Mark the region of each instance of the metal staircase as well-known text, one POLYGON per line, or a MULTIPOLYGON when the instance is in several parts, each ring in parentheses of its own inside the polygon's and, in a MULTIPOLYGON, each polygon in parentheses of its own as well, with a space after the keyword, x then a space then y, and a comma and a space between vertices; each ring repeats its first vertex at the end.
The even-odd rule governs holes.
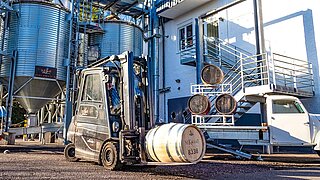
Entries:
POLYGON ((291 95, 301 97, 313 97, 313 80, 312 65, 306 61, 300 60, 295 58, 289 57, 274 53, 266 53, 257 55, 253 55, 248 52, 221 40, 216 38, 204 38, 204 39, 204 45, 203 52, 206 63, 213 64, 220 67, 223 71, 225 75, 224 81, 219 85, 214 86, 210 85, 192 85, 191 90, 192 94, 201 94, 208 95, 212 107, 209 115, 192 115, 192 124, 212 126, 213 125, 234 125, 235 122, 258 102, 264 102, 263 94, 280 94, 291 95), (228 93, 232 95, 238 103, 237 110, 233 116, 218 115, 218 114, 214 106, 215 99, 222 93, 228 93))

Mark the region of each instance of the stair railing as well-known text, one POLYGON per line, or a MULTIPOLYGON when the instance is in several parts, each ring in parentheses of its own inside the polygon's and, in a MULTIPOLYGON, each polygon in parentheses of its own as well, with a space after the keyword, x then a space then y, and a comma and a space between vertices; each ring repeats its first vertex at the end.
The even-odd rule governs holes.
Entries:
MULTIPOLYGON (((268 69, 266 64, 266 58, 261 58, 266 56, 266 54, 256 55, 252 55, 244 50, 228 44, 216 38, 205 38, 205 46, 204 51, 205 56, 216 58, 218 65, 227 69, 229 71, 225 74, 225 78, 222 84, 229 84, 226 89, 225 86, 216 86, 212 91, 216 92, 231 91, 230 94, 234 96, 235 95, 242 90, 244 92, 245 87, 249 87, 265 83, 261 83, 262 80, 268 80, 268 69), (227 57, 234 57, 231 60, 227 57)), ((234 116, 230 117, 226 117, 220 118, 214 106, 212 106, 211 110, 209 115, 201 115, 193 116, 192 122, 206 123, 206 125, 212 124, 213 125, 222 124, 222 125, 230 123, 234 125, 234 116), (208 121, 212 122, 208 124, 208 121)), ((213 104, 217 97, 218 97, 219 93, 208 92, 211 93, 210 98, 210 103, 213 104)), ((240 105, 245 102, 241 102, 240 105)))
MULTIPOLYGON (((212 105, 215 101, 219 94, 213 92, 231 91, 230 95, 237 96, 238 101, 243 98, 246 92, 246 88, 258 86, 266 86, 271 90, 283 93, 294 93, 298 95, 311 96, 314 88, 312 65, 308 62, 274 53, 271 54, 265 53, 257 55, 253 55, 246 51, 216 38, 212 38, 204 37, 204 56, 211 60, 213 64, 218 64, 225 73, 225 78, 221 84, 229 84, 228 88, 220 89, 224 86, 217 86, 211 90, 206 89, 207 93, 211 93, 209 100, 212 105), (292 90, 290 90, 290 86, 293 86, 292 90), (280 90, 276 89, 280 87, 280 90), (239 94, 241 91, 242 95, 239 94)), ((210 120, 210 116, 217 116, 217 111, 213 105, 209 115, 203 116, 204 115, 193 116, 194 121, 198 121, 206 124, 210 120)), ((223 120, 222 124, 230 121, 234 122, 234 119, 229 118, 229 120, 223 120)), ((246 102, 237 102, 240 106, 246 102)), ((213 118, 218 121, 220 118, 213 118)), ((254 93, 258 94, 261 92, 256 92, 254 93)), ((255 91, 259 91, 256 88, 255 91)), ((213 122, 214 125, 217 122, 213 122)))

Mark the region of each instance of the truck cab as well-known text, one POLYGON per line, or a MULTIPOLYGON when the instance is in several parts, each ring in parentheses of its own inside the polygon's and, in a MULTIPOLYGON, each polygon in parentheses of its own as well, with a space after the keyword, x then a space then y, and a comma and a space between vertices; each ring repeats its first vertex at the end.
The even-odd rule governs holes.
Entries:
POLYGON ((267 122, 269 127, 270 137, 270 144, 277 146, 316 146, 316 148, 320 146, 320 122, 318 119, 312 118, 301 102, 297 97, 281 95, 266 95, 267 115, 267 122))

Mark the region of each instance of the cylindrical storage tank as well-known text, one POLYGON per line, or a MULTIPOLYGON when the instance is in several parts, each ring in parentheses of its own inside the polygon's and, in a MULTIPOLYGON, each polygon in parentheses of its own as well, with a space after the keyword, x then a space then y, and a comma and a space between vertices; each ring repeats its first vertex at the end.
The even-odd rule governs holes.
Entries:
POLYGON ((100 24, 105 33, 101 34, 91 34, 89 37, 89 49, 99 49, 99 58, 103 58, 108 56, 121 54, 126 51, 132 51, 135 56, 140 56, 143 52, 143 33, 142 29, 138 26, 132 23, 124 21, 118 20, 110 20, 104 22, 100 24))
POLYGON ((237 102, 234 98, 234 97, 229 94, 221 94, 216 98, 215 105, 216 110, 221 114, 230 114, 234 113, 237 107, 237 102))
POLYGON ((149 158, 154 161, 159 162, 167 163, 172 162, 176 162, 195 163, 201 160, 205 153, 206 148, 206 144, 205 139, 203 134, 196 126, 188 124, 169 123, 157 127, 149 131, 146 136, 146 151, 149 158))
MULTIPOLYGON (((60 90, 59 86, 63 88, 66 78, 66 68, 64 62, 68 56, 68 46, 69 24, 66 18, 68 10, 56 4, 43 1, 34 1, 24 1, 14 2, 12 6, 17 13, 10 13, 9 32, 6 51, 10 53, 17 50, 15 85, 14 83, 15 90, 20 89, 15 96, 21 96, 17 99, 29 113, 34 113, 49 101, 42 98, 52 98, 56 96, 60 90)), ((7 81, 10 71, 10 60, 4 57, 1 66, 0 77, 3 81, 7 81)))
POLYGON ((212 85, 221 83, 223 81, 224 75, 223 71, 218 67, 214 65, 209 64, 204 67, 201 72, 201 78, 204 84, 210 84, 212 85))
POLYGON ((206 114, 210 111, 211 107, 210 102, 207 96, 202 95, 198 94, 191 96, 188 101, 188 105, 189 111, 193 114, 198 114, 198 115, 202 114, 206 114))

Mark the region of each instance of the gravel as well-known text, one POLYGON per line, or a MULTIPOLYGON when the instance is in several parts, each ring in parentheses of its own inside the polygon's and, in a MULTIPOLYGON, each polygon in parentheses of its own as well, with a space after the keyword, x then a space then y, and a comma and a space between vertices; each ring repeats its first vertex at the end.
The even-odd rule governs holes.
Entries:
POLYGON ((205 157, 203 161, 195 165, 175 166, 141 167, 127 167, 122 171, 113 171, 105 170, 103 167, 91 162, 82 161, 78 162, 69 162, 65 160, 61 150, 38 150, 31 150, 27 152, 19 151, 11 152, 4 155, 2 150, 0 153, 0 179, 236 179, 279 179, 289 179, 293 178, 314 179, 320 179, 320 159, 315 154, 303 155, 282 155, 264 156, 265 161, 259 161, 237 160, 232 156, 224 154, 210 154, 205 157))

